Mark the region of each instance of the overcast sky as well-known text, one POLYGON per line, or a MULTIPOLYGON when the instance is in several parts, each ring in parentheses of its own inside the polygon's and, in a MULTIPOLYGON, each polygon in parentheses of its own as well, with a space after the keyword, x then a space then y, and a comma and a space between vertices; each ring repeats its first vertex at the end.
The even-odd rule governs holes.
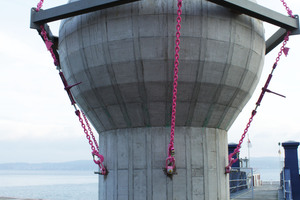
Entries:
MULTIPOLYGON (((1 23, 0 36, 0 59, 1 63, 0 84, 1 97, 0 112, 0 163, 13 162, 55 162, 86 159, 91 159, 90 148, 84 136, 80 125, 63 87, 50 55, 36 31, 29 28, 30 14, 30 7, 36 7, 37 0, 9 0, 0 2, 1 23)), ((252 145, 251 155, 256 157, 267 156, 278 156, 278 142, 293 140, 300 141, 300 107, 299 103, 300 91, 300 36, 292 36, 287 46, 291 48, 288 57, 282 57, 272 79, 269 89, 287 96, 286 99, 267 93, 249 130, 252 145)), ((266 56, 264 68, 260 82, 253 96, 228 133, 228 141, 237 143, 248 121, 252 110, 279 51, 279 47, 266 56)), ((260 0, 259 3, 282 13, 286 14, 280 0, 260 0)), ((60 5, 68 1, 59 0, 45 0, 44 9, 60 5)), ((288 0, 288 4, 295 13, 300 13, 300 2, 296 0, 288 0)), ((266 38, 276 31, 276 27, 266 25, 266 38)), ((50 24, 52 30, 57 36, 59 22, 50 24)), ((243 144, 242 156, 248 156, 247 148, 243 144)))

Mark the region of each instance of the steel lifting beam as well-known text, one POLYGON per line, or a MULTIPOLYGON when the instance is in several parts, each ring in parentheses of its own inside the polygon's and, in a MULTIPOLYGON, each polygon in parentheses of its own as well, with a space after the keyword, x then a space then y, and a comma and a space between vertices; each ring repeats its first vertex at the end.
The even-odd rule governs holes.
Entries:
MULTIPOLYGON (((266 54, 270 52, 273 49, 280 43, 283 41, 285 36, 286 36, 287 30, 283 28, 280 28, 266 41, 266 54)), ((296 29, 291 30, 291 35, 299 35, 300 33, 300 28, 299 30, 300 25, 299 20, 299 18, 296 14, 296 19, 298 23, 298 28, 296 29)))
POLYGON ((299 27, 299 20, 298 15, 295 19, 281 14, 277 12, 257 4, 248 0, 207 0, 209 1, 222 6, 230 9, 242 14, 245 14, 258 19, 280 27, 282 27, 266 41, 266 50, 265 54, 269 53, 272 49, 276 47, 279 43, 283 41, 284 36, 285 36, 287 31, 292 31, 292 35, 300 34, 299 27))
MULTIPOLYGON (((258 19, 272 24, 281 27, 279 30, 266 41, 266 54, 270 52, 274 48, 282 41, 287 31, 292 31, 292 35, 300 34, 299 25, 299 20, 298 16, 294 18, 289 17, 257 4, 248 0, 206 0, 222 6, 223 6, 240 13, 245 14, 258 19)), ((45 10, 41 10, 37 13, 33 7, 31 10, 31 20, 30 27, 34 29, 40 30, 40 25, 50 22, 79 15, 124 4, 130 3, 141 0, 87 0, 83 1, 78 1, 45 10)), ((57 37, 53 37, 54 40, 57 40, 57 37)), ((57 45, 57 41, 52 41, 57 45)))
POLYGON ((288 30, 292 30, 298 28, 298 25, 297 20, 294 19, 262 6, 248 0, 207 0, 212 2, 231 9, 236 11, 250 16, 261 20, 272 24, 286 29, 288 30))
POLYGON ((82 1, 78 1, 45 10, 41 10, 37 13, 33 7, 31 10, 31 19, 30 28, 37 29, 39 29, 39 25, 45 24, 51 22, 71 17, 78 15, 87 13, 116 6, 133 2, 140 0, 86 0, 82 1))

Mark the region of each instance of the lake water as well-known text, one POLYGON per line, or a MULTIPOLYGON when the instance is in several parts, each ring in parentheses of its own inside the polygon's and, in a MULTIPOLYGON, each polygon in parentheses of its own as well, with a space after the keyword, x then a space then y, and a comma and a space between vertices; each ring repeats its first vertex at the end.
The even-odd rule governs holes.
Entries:
POLYGON ((33 199, 58 200, 98 200, 98 175, 96 175, 91 171, 33 171, 29 170, 25 171, 5 170, 0 170, 0 197, 32 198, 33 199))
MULTIPOLYGON (((67 170, 59 171, 45 171, 21 170, 23 171, 15 170, 0 170, 0 197, 6 197, 27 198, 49 200, 98 200, 98 175, 95 175, 93 171, 65 171, 67 170)), ((254 169, 254 173, 260 173, 262 181, 279 181, 279 177, 280 169, 254 169)))
POLYGON ((280 179, 280 174, 281 170, 279 169, 268 169, 260 168, 262 169, 258 169, 254 170, 254 173, 257 173, 261 175, 261 180, 264 181, 279 181, 280 179))

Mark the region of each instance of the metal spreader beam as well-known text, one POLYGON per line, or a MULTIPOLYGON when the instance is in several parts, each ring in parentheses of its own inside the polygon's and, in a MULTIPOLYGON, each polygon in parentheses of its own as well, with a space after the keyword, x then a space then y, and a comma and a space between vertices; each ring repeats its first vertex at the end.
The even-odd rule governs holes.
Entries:
POLYGON ((286 16, 282 14, 257 4, 248 0, 207 0, 214 3, 231 9, 236 11, 250 16, 261 20, 272 24, 286 29, 289 30, 297 29, 298 27, 298 23, 296 19, 289 17, 286 16))
POLYGON ((46 10, 41 10, 37 13, 34 8, 31 11, 31 21, 30 28, 37 29, 39 28, 39 25, 45 24, 51 22, 71 17, 78 15, 87 13, 95 11, 112 7, 137 1, 140 1, 138 0, 86 0, 82 1, 78 1, 48 9, 46 10))
MULTIPOLYGON (((298 16, 294 18, 289 17, 257 4, 248 0, 207 0, 209 1, 222 6, 230 9, 242 14, 245 14, 280 27, 282 27, 277 32, 266 41, 266 54, 270 52, 274 48, 282 41, 287 31, 292 31, 292 35, 300 34, 299 25, 299 20, 298 16)), ((34 8, 31 9, 31 21, 30 26, 31 28, 39 30, 41 25, 46 24, 46 23, 87 13, 116 6, 133 2, 141 0, 82 0, 60 6, 36 12, 34 8)))
POLYGON ((296 18, 292 18, 262 6, 248 0, 207 0, 209 1, 222 6, 230 9, 242 14, 245 14, 258 19, 280 27, 282 27, 266 41, 266 50, 265 54, 267 54, 281 42, 282 42, 285 35, 287 31, 292 31, 292 35, 300 34, 299 27, 299 19, 297 15, 296 18))

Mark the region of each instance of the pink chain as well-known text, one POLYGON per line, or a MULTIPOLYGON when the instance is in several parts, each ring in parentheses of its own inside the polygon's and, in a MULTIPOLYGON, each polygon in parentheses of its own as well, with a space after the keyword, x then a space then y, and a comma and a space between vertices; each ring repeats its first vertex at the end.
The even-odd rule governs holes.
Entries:
MULTIPOLYGON (((234 163, 237 162, 238 158, 234 159, 233 158, 236 154, 240 152, 241 144, 242 144, 244 139, 253 119, 253 118, 257 112, 258 111, 256 111, 262 100, 266 91, 271 91, 267 89, 267 88, 271 80, 272 76, 273 73, 276 68, 281 56, 282 56, 283 52, 287 57, 289 49, 289 48, 286 47, 287 42, 289 39, 290 31, 288 31, 285 37, 281 48, 277 56, 274 64, 273 65, 271 73, 269 75, 264 87, 263 88, 259 98, 256 104, 256 108, 252 111, 252 114, 242 135, 238 145, 232 153, 228 156, 229 162, 228 166, 226 166, 225 171, 225 173, 230 173, 231 168, 234 163)), ((282 1, 284 0, 280 0, 282 1)))
POLYGON ((291 16, 292 18, 296 18, 295 17, 292 13, 292 12, 289 7, 288 7, 286 2, 284 0, 280 0, 283 4, 283 5, 285 8, 289 16, 291 16))
POLYGON ((49 50, 54 61, 54 65, 57 66, 59 65, 58 59, 56 57, 52 48, 53 44, 49 39, 47 35, 47 33, 43 25, 40 26, 41 30, 41 34, 43 38, 47 48, 49 50))
POLYGON ((91 147, 92 151, 95 151, 96 149, 92 140, 91 139, 87 129, 86 130, 86 126, 83 121, 83 120, 80 115, 78 115, 79 119, 80 122, 83 129, 84 129, 84 133, 86 134, 86 138, 87 138, 91 147))
POLYGON ((242 135, 240 141, 239 139, 239 143, 235 149, 234 152, 231 153, 228 158, 229 159, 229 163, 227 167, 226 165, 226 170, 225 168, 226 173, 230 173, 231 168, 234 163, 237 162, 238 158, 234 159, 233 156, 234 156, 241 151, 240 150, 240 149, 244 139, 247 133, 252 121, 253 121, 254 115, 255 117, 256 112, 254 109, 252 112, 251 118, 250 116, 249 122, 248 122, 243 134, 242 135))
POLYGON ((41 7, 42 8, 44 1, 45 0, 40 0, 40 1, 37 5, 36 11, 38 11, 36 12, 40 11, 41 7))
POLYGON ((166 169, 170 168, 171 171, 166 171, 170 174, 172 174, 175 166, 175 160, 174 155, 175 151, 174 146, 175 123, 176 117, 176 108, 177 94, 178 76, 179 56, 180 46, 179 48, 180 42, 181 17, 182 11, 181 9, 182 5, 182 0, 178 0, 177 7, 178 5, 177 16, 177 23, 176 28, 177 30, 176 35, 176 39, 175 44, 176 42, 175 52, 174 71, 173 91, 172 106, 171 126, 170 141, 169 145, 168 146, 168 157, 166 160, 166 169))
MULTIPOLYGON (((49 50, 54 61, 54 65, 57 66, 59 65, 58 59, 56 57, 52 48, 53 44, 49 39, 47 35, 47 33, 44 27, 44 25, 42 25, 40 26, 41 30, 41 34, 43 38, 47 48, 49 50)), ((44 1, 45 0, 40 0, 40 1, 37 5, 36 12, 39 12, 43 5, 44 1)))
POLYGON ((84 113, 79 111, 80 110, 76 110, 76 112, 75 112, 78 117, 85 134, 86 134, 86 137, 88 140, 92 150, 92 153, 94 161, 99 167, 102 175, 107 175, 107 171, 104 165, 103 166, 104 157, 99 152, 99 148, 96 140, 90 127, 87 119, 84 113), (85 125, 83 120, 80 115, 81 113, 86 123, 85 125), (88 130, 85 128, 87 124, 88 130), (93 141, 91 139, 90 135, 91 135, 93 140, 93 141), (89 129, 90 133, 89 135, 89 133, 88 131, 89 129), (98 159, 95 158, 98 157, 98 159), (94 145, 95 143, 95 147, 94 145), (94 141, 94 144, 93 142, 94 141))
POLYGON ((91 135, 97 150, 99 150, 99 147, 96 139, 95 138, 90 126, 85 114, 82 112, 82 115, 88 128, 90 135, 91 135))
POLYGON ((283 42, 282 47, 281 47, 275 62, 276 66, 279 61, 282 54, 283 53, 287 56, 289 50, 290 49, 286 47, 287 42, 289 39, 289 37, 291 33, 291 31, 288 31, 286 34, 286 35, 283 42))
MULTIPOLYGON (((60 72, 61 77, 69 96, 72 103, 75 107, 76 111, 75 112, 78 117, 85 134, 86 134, 86 138, 87 138, 92 150, 93 159, 94 161, 99 167, 102 175, 107 175, 107 171, 104 165, 103 166, 104 157, 99 152, 99 147, 96 139, 93 133, 89 124, 88 120, 84 114, 83 112, 82 115, 84 119, 84 122, 80 115, 81 113, 77 108, 76 108, 74 99, 73 98, 71 92, 70 94, 70 89, 74 86, 79 84, 79 83, 72 85, 68 85, 64 77, 62 72, 60 72), (88 129, 87 131, 86 127, 87 125, 88 129), (91 139, 92 136, 93 142, 91 139)), ((40 25, 41 30, 41 34, 43 38, 47 48, 50 52, 53 58, 55 66, 59 66, 59 62, 52 48, 53 44, 49 39, 46 31, 44 25, 40 25)), ((38 4, 36 9, 37 13, 41 8, 43 4, 44 0, 41 0, 38 4)))

